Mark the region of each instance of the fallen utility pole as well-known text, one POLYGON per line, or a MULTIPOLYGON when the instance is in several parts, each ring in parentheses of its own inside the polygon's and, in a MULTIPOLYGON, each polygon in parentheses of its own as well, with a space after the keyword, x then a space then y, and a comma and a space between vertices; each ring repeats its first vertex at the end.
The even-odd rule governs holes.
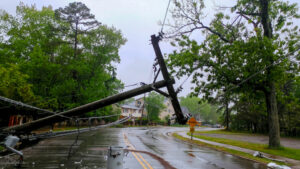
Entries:
MULTIPOLYGON (((161 38, 160 36, 152 35, 151 37, 151 41, 154 49, 159 66, 163 76, 164 80, 168 81, 167 82, 171 80, 165 63, 159 46, 159 42, 161 38)), ((177 98, 177 94, 174 89, 172 83, 168 83, 167 86, 168 93, 172 104, 176 115, 177 117, 177 121, 181 124, 186 124, 187 120, 187 119, 183 114, 179 103, 177 98)))
POLYGON ((149 92, 153 90, 153 87, 158 89, 159 88, 165 87, 170 84, 175 84, 174 80, 164 80, 151 84, 145 85, 138 88, 121 93, 102 99, 97 101, 80 106, 67 111, 58 113, 53 115, 42 118, 31 122, 20 125, 9 127, 2 130, 5 132, 13 132, 17 133, 20 132, 24 133, 25 132, 29 132, 48 125, 58 122, 66 120, 63 116, 68 116, 68 117, 81 115, 88 112, 107 106, 124 100, 144 93, 149 92))

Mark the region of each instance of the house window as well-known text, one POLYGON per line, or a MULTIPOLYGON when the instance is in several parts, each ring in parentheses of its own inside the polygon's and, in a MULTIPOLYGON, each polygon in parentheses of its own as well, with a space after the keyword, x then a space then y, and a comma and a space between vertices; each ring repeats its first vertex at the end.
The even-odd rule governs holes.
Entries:
POLYGON ((123 109, 124 114, 125 113, 128 113, 128 110, 127 109, 123 109))

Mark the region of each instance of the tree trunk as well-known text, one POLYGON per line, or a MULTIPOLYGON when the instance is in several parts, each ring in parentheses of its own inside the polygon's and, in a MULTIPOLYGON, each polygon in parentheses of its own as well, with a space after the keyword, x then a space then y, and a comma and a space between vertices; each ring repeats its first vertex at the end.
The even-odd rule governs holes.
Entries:
MULTIPOLYGON (((78 58, 77 57, 77 50, 78 38, 77 40, 78 32, 78 21, 76 21, 75 32, 74 47, 74 59, 78 58)), ((77 83, 76 82, 76 87, 77 89, 75 90, 79 90, 78 78, 77 74, 77 70, 73 69, 72 72, 72 77, 77 83)), ((76 91, 72 91, 72 102, 75 103, 78 101, 76 94, 76 91)))
POLYGON ((78 26, 79 22, 78 24, 79 21, 76 21, 75 32, 74 47, 74 57, 76 60, 77 56, 77 51, 78 39, 77 35, 78 37, 78 26))
POLYGON ((229 125, 229 120, 230 122, 229 118, 230 120, 230 115, 229 111, 227 97, 226 99, 226 107, 225 112, 226 118, 225 116, 226 120, 226 130, 230 130, 229 125))
POLYGON ((226 104, 226 111, 225 109, 226 113, 226 130, 230 130, 229 125, 229 117, 228 104, 226 104))
MULTIPOLYGON (((269 136, 269 147, 272 148, 276 148, 280 147, 280 134, 279 123, 277 106, 276 93, 275 85, 272 78, 270 76, 273 69, 270 67, 267 71, 267 84, 265 92, 268 116, 269 136)), ((263 27, 264 32, 264 36, 270 39, 274 38, 273 37, 272 27, 271 22, 269 16, 269 0, 260 0, 261 10, 261 23, 263 27)), ((273 64, 274 62, 273 58, 270 55, 270 63, 273 64)))
POLYGON ((272 148, 276 148, 280 147, 280 133, 278 116, 277 103, 276 96, 275 85, 272 81, 268 84, 268 88, 265 92, 266 101, 268 116, 269 135, 269 147, 272 148))

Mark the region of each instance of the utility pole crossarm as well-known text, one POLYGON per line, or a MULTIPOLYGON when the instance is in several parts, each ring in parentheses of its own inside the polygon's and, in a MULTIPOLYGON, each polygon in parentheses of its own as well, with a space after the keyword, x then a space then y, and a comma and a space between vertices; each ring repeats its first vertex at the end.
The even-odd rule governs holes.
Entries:
MULTIPOLYGON (((155 52, 158 63, 164 79, 165 80, 168 82, 171 78, 170 77, 165 63, 159 46, 160 37, 155 35, 152 35, 151 37, 151 41, 155 52)), ((186 124, 187 120, 184 116, 181 109, 180 105, 177 98, 177 95, 173 87, 173 84, 171 83, 167 83, 167 88, 171 102, 175 111, 175 113, 177 117, 178 122, 181 124, 186 124)))

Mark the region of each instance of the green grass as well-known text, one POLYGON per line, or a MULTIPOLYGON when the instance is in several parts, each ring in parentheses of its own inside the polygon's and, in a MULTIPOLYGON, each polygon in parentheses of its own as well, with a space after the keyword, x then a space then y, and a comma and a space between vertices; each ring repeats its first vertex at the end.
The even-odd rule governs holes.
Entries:
POLYGON ((254 161, 265 164, 269 164, 267 163, 272 162, 282 165, 290 165, 282 162, 274 161, 264 158, 255 157, 251 154, 250 154, 236 150, 231 149, 219 146, 213 145, 196 140, 191 140, 188 138, 183 137, 175 133, 171 134, 176 138, 183 141, 199 145, 200 146, 211 148, 216 150, 231 154, 239 157, 254 161))
MULTIPOLYGON (((253 133, 249 131, 240 131, 232 130, 228 131, 224 129, 221 129, 219 130, 202 131, 195 131, 195 133, 200 133, 215 134, 219 134, 234 135, 240 135, 255 136, 268 136, 267 134, 257 133, 253 133)), ((300 137, 296 137, 286 136, 282 135, 281 137, 286 138, 296 139, 300 139, 300 137)))
MULTIPOLYGON (((251 143, 242 141, 228 139, 212 137, 201 135, 195 135, 194 133, 194 137, 196 137, 202 139, 220 143, 231 145, 244 148, 262 152, 269 154, 285 157, 293 159, 300 160, 300 149, 294 149, 285 147, 281 147, 277 149, 270 149, 269 150, 268 145, 264 144, 251 143)), ((190 135, 189 132, 188 135, 190 135)))
MULTIPOLYGON (((76 127, 63 127, 61 128, 55 128, 54 127, 53 132, 66 131, 71 130, 75 130, 78 128, 76 127)), ((79 127, 82 128, 86 128, 84 127, 79 127)))
POLYGON ((3 151, 4 149, 4 147, 0 145, 0 151, 3 151))
POLYGON ((125 126, 122 124, 116 124, 118 125, 110 126, 110 128, 123 128, 125 126))
POLYGON ((217 130, 201 131, 195 131, 195 133, 199 133, 214 134, 220 134, 235 135, 261 135, 263 134, 251 133, 244 131, 228 131, 224 129, 219 129, 221 130, 217 130))
POLYGON ((189 125, 185 125, 177 124, 173 124, 169 126, 174 127, 189 127, 189 125))

